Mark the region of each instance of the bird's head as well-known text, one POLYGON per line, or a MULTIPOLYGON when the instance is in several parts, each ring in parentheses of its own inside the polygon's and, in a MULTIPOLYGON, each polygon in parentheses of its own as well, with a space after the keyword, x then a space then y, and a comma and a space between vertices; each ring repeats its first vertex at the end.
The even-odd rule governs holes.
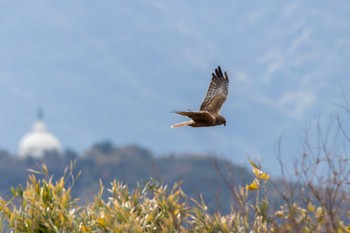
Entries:
POLYGON ((222 125, 222 123, 225 127, 226 125, 226 119, 224 117, 219 115, 216 119, 217 126, 218 125, 222 125))

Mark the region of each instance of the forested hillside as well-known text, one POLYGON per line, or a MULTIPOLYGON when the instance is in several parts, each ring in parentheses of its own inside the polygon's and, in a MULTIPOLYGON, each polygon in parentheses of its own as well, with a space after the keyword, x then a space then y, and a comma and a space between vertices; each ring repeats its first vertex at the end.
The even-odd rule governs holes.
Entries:
POLYGON ((73 191, 73 197, 79 197, 81 204, 92 198, 92 194, 97 192, 99 187, 99 180, 106 185, 116 180, 126 184, 131 188, 136 187, 137 183, 143 184, 151 179, 156 180, 165 185, 171 186, 176 182, 183 182, 182 187, 188 196, 196 198, 202 196, 205 201, 208 205, 211 212, 218 210, 224 213, 228 213, 232 199, 230 188, 234 186, 244 185, 248 183, 252 180, 253 174, 245 168, 234 164, 227 160, 204 154, 168 155, 160 157, 156 157, 148 150, 134 145, 130 146, 116 147, 109 142, 102 142, 94 145, 82 155, 78 155, 72 151, 65 151, 63 155, 51 154, 47 154, 45 158, 38 160, 32 158, 28 158, 23 160, 2 151, 0 157, 0 191, 2 196, 9 196, 11 186, 24 185, 28 175, 28 169, 37 170, 44 161, 54 180, 62 176, 66 167, 73 161, 77 160, 73 173, 80 174, 76 181, 75 188, 73 191))

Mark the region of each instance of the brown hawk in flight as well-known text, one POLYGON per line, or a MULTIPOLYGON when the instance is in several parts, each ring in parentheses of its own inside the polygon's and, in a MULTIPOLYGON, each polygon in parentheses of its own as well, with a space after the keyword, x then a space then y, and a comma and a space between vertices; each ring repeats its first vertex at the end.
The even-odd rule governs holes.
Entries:
POLYGON ((175 113, 191 118, 191 120, 172 125, 171 128, 186 126, 199 127, 206 127, 219 125, 224 124, 226 127, 226 120, 223 116, 219 115, 220 110, 223 104, 227 98, 228 92, 228 87, 229 81, 227 73, 223 73, 219 65, 218 67, 212 75, 212 79, 209 88, 205 97, 202 103, 199 111, 180 111, 175 113))

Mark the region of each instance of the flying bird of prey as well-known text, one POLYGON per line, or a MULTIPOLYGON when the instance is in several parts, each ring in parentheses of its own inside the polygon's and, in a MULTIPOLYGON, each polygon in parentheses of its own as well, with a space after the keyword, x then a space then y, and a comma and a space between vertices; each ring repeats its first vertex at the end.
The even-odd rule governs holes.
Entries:
POLYGON ((212 75, 211 84, 210 82, 209 88, 205 97, 203 100, 199 111, 178 111, 174 113, 176 113, 191 118, 191 120, 172 125, 171 128, 186 126, 199 127, 206 127, 219 125, 224 124, 226 127, 226 119, 219 114, 221 108, 223 104, 227 98, 228 92, 228 87, 229 81, 227 73, 223 73, 219 65, 218 67, 212 75))

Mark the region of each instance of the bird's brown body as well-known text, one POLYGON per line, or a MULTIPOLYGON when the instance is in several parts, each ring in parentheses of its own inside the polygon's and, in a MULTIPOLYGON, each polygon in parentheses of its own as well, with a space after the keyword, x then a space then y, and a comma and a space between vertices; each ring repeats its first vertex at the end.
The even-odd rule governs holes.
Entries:
POLYGON ((223 124, 226 125, 226 119, 219 114, 221 108, 223 104, 227 98, 228 92, 228 86, 229 82, 228 77, 226 71, 223 75, 220 66, 219 66, 212 75, 212 79, 209 88, 205 97, 202 103, 199 111, 179 111, 175 113, 191 118, 191 120, 172 125, 171 127, 174 128, 185 126, 200 127, 206 127, 219 125, 223 124))

